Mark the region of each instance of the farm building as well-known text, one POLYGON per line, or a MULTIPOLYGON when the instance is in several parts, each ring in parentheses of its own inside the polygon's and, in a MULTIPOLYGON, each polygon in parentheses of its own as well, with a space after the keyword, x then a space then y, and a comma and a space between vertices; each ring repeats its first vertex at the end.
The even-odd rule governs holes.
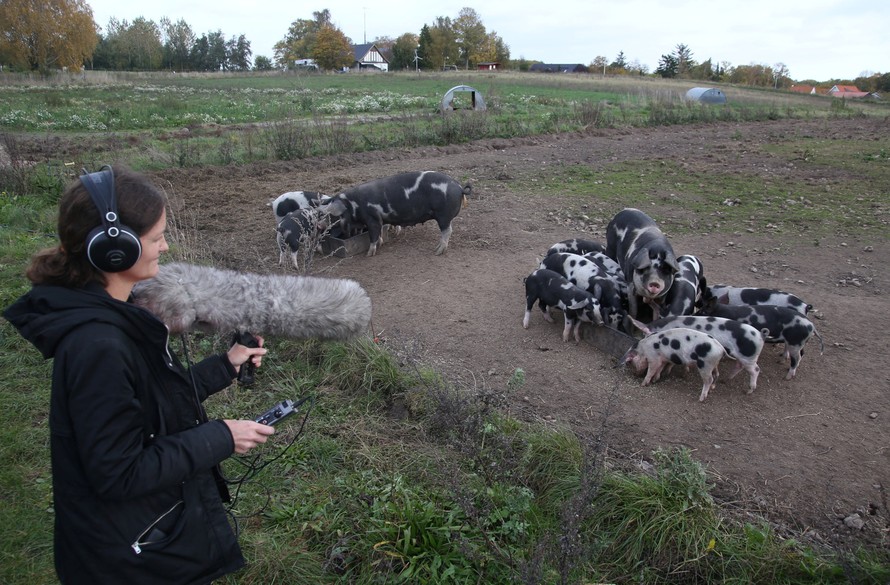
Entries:
POLYGON ((483 63, 477 63, 477 70, 482 70, 491 71, 500 69, 500 62, 485 62, 483 63))
POLYGON ((351 69, 356 70, 371 70, 388 71, 388 61, 381 53, 374 42, 369 44, 353 45, 354 56, 355 60, 352 65, 351 69))
POLYGON ((845 98, 862 98, 868 96, 869 92, 860 91, 857 86, 835 85, 828 91, 828 94, 834 97, 845 98))
POLYGON ((709 104, 725 104, 727 100, 725 95, 721 90, 713 88, 693 88, 688 90, 685 96, 687 100, 696 101, 709 104))
POLYGON ((533 72, 560 73, 589 73, 589 68, 582 64, 555 64, 535 63, 530 66, 529 71, 533 72))

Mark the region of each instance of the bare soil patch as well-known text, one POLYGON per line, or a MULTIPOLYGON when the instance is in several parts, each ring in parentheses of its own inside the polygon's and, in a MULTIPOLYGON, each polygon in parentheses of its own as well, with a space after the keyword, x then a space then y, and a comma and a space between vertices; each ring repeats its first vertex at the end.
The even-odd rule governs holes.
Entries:
POLYGON ((282 192, 300 189, 333 193, 360 182, 405 171, 434 169, 473 183, 473 198, 455 221, 450 247, 444 256, 432 255, 439 233, 433 222, 405 230, 385 243, 376 256, 316 260, 316 274, 356 279, 373 300, 373 328, 386 344, 411 348, 420 362, 477 387, 506 393, 513 414, 590 433, 600 428, 607 407, 609 448, 625 457, 643 459, 656 447, 687 446, 716 476, 715 493, 727 503, 756 512, 789 529, 838 546, 862 543, 888 547, 887 488, 890 482, 890 411, 887 407, 890 317, 887 238, 862 238, 854 232, 815 244, 806 233, 757 232, 670 234, 671 221, 689 217, 681 196, 656 198, 644 210, 662 224, 678 254, 691 253, 701 258, 709 282, 780 288, 798 294, 816 307, 815 323, 826 344, 823 355, 811 341, 794 380, 786 381, 780 346, 767 346, 761 358, 762 374, 755 394, 745 395, 746 373, 721 382, 704 403, 698 403, 698 376, 673 375, 647 388, 627 370, 613 368, 615 359, 585 339, 579 344, 561 342, 561 323, 547 324, 536 309, 529 330, 521 328, 524 300, 523 278, 536 268, 548 246, 565 238, 584 236, 604 241, 604 226, 619 209, 589 201, 593 230, 582 232, 559 218, 564 202, 560 196, 528 195, 526 186, 542 171, 555 165, 583 163, 596 167, 626 160, 666 160, 695 171, 736 166, 738 171, 823 181, 843 180, 842 173, 790 165, 761 151, 759 145, 791 136, 834 137, 868 141, 888 132, 888 123, 873 120, 827 121, 784 121, 752 124, 676 127, 477 142, 469 145, 377 152, 292 162, 164 171, 157 175, 195 220, 197 240, 210 249, 219 266, 247 271, 295 273, 291 266, 279 267, 272 214, 266 201, 282 192), (525 384, 513 393, 506 386, 516 367, 525 370, 525 384), (864 525, 850 527, 852 514, 858 514, 864 525))

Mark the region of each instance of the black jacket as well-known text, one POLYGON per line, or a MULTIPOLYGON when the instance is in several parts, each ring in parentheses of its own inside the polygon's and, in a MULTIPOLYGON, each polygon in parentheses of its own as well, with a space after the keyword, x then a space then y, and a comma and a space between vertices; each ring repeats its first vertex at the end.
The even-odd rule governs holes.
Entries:
POLYGON ((55 565, 60 580, 66 584, 175 584, 204 583, 243 566, 244 560, 222 502, 217 465, 234 452, 233 438, 223 421, 207 421, 200 401, 231 384, 236 372, 224 355, 211 356, 186 371, 169 350, 167 328, 147 310, 111 298, 100 285, 92 285, 82 289, 37 285, 4 312, 4 316, 47 358, 54 358, 50 415, 51 451, 55 515, 55 565))

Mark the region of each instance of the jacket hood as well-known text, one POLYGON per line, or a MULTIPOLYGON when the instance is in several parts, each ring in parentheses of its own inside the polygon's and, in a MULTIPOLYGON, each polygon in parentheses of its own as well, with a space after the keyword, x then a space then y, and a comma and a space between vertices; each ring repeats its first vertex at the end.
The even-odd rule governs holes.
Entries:
POLYGON ((119 301, 109 296, 100 284, 90 284, 83 288, 75 289, 57 286, 37 285, 2 312, 3 316, 18 330, 20 334, 40 351, 44 358, 53 357, 60 342, 68 333, 87 323, 107 323, 120 328, 136 341, 146 341, 153 336, 160 335, 166 340, 167 328, 149 312, 134 305, 119 301))

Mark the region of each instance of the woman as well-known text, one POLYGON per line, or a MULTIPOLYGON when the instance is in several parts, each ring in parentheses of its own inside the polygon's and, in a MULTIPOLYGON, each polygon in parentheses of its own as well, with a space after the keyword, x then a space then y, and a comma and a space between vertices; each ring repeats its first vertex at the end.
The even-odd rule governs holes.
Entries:
POLYGON ((47 358, 54 358, 50 415, 51 451, 55 516, 55 567, 62 584, 207 583, 245 564, 222 501, 229 498, 217 466, 234 452, 245 453, 267 439, 274 429, 250 420, 207 420, 201 401, 230 385, 242 365, 251 360, 258 366, 266 350, 235 344, 224 354, 214 355, 185 370, 169 349, 167 327, 149 312, 128 302, 134 284, 157 275, 160 255, 167 251, 165 196, 141 174, 109 170, 83 176, 62 195, 58 221, 59 245, 35 255, 26 273, 33 287, 3 314, 47 358), (110 264, 96 257, 95 240, 111 244, 110 264), (133 233, 133 243, 119 252, 112 228, 119 228, 122 236, 133 233))

